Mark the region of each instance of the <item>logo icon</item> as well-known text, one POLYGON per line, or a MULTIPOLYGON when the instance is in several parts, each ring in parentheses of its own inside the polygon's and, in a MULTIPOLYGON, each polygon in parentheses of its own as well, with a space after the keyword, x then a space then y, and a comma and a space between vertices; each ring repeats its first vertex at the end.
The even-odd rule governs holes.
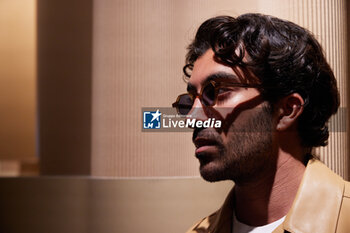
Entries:
POLYGON ((143 114, 143 128, 146 129, 160 129, 161 127, 161 112, 159 112, 159 108, 157 111, 144 111, 143 114))

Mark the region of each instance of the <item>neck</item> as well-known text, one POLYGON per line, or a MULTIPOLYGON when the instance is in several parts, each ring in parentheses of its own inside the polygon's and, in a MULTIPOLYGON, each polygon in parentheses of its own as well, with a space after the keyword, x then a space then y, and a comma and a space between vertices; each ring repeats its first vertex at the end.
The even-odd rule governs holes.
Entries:
POLYGON ((237 183, 235 186, 235 212, 238 220, 246 224, 253 226, 261 226, 275 221, 285 216, 291 207, 303 175, 305 168, 302 162, 301 156, 295 157, 282 151, 279 151, 276 163, 273 169, 266 171, 258 177, 259 179, 246 183, 237 183))

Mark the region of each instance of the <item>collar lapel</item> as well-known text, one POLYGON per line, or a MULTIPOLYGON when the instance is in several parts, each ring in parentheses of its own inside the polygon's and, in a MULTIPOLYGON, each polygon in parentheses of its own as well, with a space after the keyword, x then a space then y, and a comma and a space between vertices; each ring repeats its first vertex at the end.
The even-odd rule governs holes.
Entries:
POLYGON ((328 233, 335 232, 343 194, 344 188, 343 180, 329 169, 322 163, 316 160, 310 160, 305 171, 304 175, 291 209, 288 213, 286 219, 283 224, 284 229, 291 232, 295 232, 312 233, 316 232, 321 233, 328 233))

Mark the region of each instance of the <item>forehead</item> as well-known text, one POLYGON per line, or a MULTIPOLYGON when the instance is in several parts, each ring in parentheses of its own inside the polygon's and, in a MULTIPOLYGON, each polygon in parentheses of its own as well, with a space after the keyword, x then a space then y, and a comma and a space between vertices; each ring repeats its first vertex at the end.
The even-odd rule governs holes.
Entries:
POLYGON ((212 75, 218 73, 223 73, 230 74, 234 76, 237 76, 233 69, 231 67, 218 62, 215 58, 214 56, 214 52, 210 49, 209 48, 202 56, 198 58, 194 64, 194 65, 191 76, 189 80, 189 85, 193 86, 197 88, 197 90, 201 88, 202 84, 212 75))

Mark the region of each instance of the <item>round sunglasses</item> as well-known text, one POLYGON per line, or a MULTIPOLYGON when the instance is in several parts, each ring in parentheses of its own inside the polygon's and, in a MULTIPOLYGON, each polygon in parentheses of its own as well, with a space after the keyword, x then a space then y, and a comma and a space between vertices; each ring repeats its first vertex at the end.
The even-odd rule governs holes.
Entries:
POLYGON ((226 81, 226 82, 221 81, 217 82, 213 80, 209 80, 205 85, 204 84, 200 94, 194 93, 188 93, 182 94, 178 96, 176 101, 171 106, 177 109, 178 114, 182 115, 186 115, 189 113, 193 106, 195 99, 198 97, 201 102, 203 106, 214 106, 217 101, 218 95, 231 89, 239 87, 246 88, 261 88, 261 85, 256 84, 252 84, 236 83, 226 81))

